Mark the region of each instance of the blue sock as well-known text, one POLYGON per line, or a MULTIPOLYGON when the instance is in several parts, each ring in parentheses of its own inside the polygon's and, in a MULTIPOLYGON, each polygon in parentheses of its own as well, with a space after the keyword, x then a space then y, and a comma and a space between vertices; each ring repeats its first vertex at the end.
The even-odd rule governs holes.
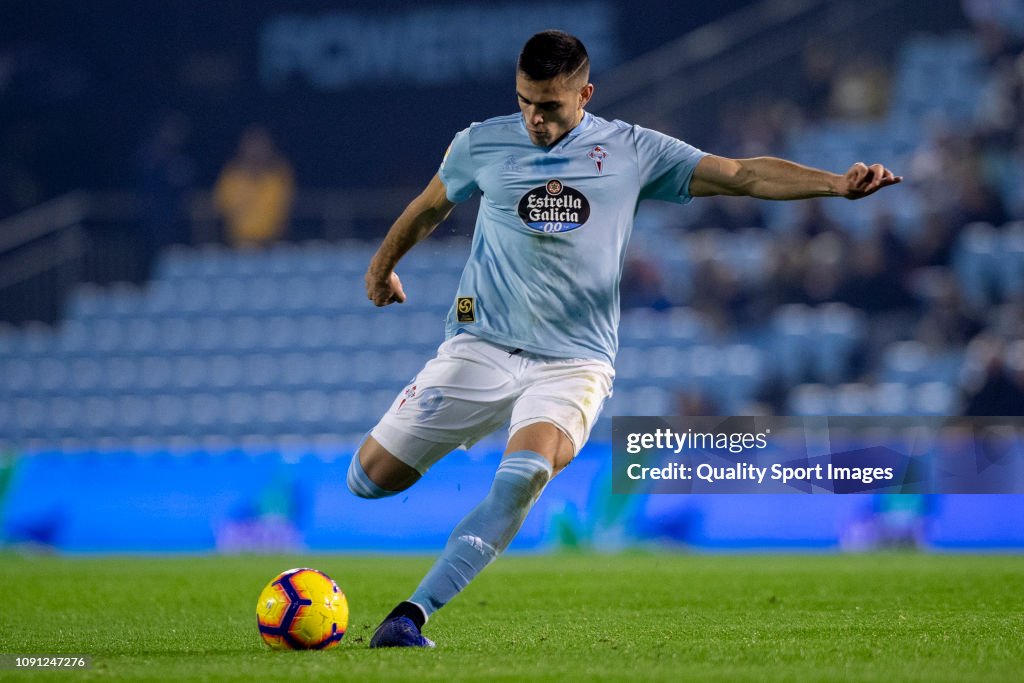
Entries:
POLYGON ((423 608, 428 617, 448 602, 507 547, 518 531, 532 506, 551 477, 553 467, 543 456, 531 451, 519 451, 507 455, 501 462, 488 495, 457 525, 441 555, 409 600, 423 608))
POLYGON ((358 449, 353 455, 347 475, 347 484, 351 492, 359 497, 369 499, 377 499, 395 495, 401 491, 390 491, 382 488, 372 481, 365 472, 359 460, 358 449))

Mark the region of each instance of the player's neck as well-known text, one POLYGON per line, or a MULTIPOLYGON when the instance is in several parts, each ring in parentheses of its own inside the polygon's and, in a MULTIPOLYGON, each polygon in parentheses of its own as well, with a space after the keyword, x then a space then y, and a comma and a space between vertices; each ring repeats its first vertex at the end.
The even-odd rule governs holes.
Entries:
POLYGON ((548 149, 555 147, 562 142, 575 130, 580 126, 585 116, 585 110, 580 109, 576 118, 575 124, 571 127, 560 137, 549 145, 548 149))

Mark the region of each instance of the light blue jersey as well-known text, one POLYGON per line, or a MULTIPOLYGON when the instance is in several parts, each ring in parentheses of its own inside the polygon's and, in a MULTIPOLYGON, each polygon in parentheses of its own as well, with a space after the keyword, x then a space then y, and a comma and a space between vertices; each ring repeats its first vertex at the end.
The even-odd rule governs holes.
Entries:
POLYGON ((586 112, 581 123, 550 149, 532 144, 519 113, 473 124, 456 135, 438 171, 450 201, 463 202, 479 189, 482 195, 471 251, 445 326, 447 338, 463 331, 502 345, 556 358, 594 358, 613 362, 618 348, 619 290, 626 248, 639 201, 648 198, 684 203, 691 199, 688 190, 693 170, 705 153, 685 143, 655 131, 617 121, 609 122, 586 112))

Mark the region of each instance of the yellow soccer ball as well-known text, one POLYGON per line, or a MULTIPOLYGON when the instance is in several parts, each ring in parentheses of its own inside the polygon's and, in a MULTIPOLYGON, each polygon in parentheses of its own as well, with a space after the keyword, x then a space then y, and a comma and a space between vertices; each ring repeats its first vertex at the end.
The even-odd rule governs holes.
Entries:
POLYGON ((306 568, 294 568, 281 573, 268 583, 259 596, 257 607, 257 618, 260 635, 266 644, 275 649, 326 649, 336 646, 344 636, 348 624, 349 612, 345 595, 331 578, 318 570, 306 568))

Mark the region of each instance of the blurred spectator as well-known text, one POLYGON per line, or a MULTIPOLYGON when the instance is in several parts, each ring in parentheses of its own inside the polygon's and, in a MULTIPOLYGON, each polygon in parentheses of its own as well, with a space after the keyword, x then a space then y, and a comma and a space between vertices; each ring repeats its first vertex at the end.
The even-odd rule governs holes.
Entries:
POLYGON ((629 258, 625 265, 620 286, 621 306, 625 308, 652 308, 656 310, 663 310, 672 306, 664 295, 662 275, 656 263, 652 260, 641 255, 634 255, 629 258))
POLYGON ((701 217, 701 225, 710 228, 716 228, 730 232, 734 232, 747 228, 765 228, 766 224, 762 208, 763 202, 749 196, 733 197, 713 196, 706 201, 707 205, 701 217))
POLYGON ((191 128, 188 118, 180 112, 171 112, 159 120, 153 133, 138 150, 136 158, 137 187, 140 203, 140 237, 142 258, 141 279, 147 277, 154 259, 162 248, 172 244, 186 244, 191 242, 185 202, 194 182, 195 164, 185 151, 191 128))
POLYGON ((674 415, 683 416, 716 416, 720 415, 720 408, 712 398, 701 392, 692 390, 682 390, 677 392, 675 396, 674 415))
POLYGON ((799 124, 804 117, 802 109, 787 101, 768 95, 762 95, 743 101, 735 101, 725 104, 720 112, 718 124, 719 128, 714 145, 716 153, 734 157, 753 157, 765 154, 765 150, 778 149, 783 146, 785 136, 791 127, 799 124))
POLYGON ((974 222, 985 222, 998 226, 1010 219, 1000 195, 980 178, 966 177, 960 189, 960 200, 955 216, 956 222, 963 224, 974 222))
POLYGON ((908 248, 898 231, 895 220, 891 214, 883 211, 876 214, 872 223, 870 236, 868 241, 877 245, 883 257, 885 268, 896 276, 901 277, 909 267, 910 261, 910 256, 908 248))
POLYGON ((803 49, 802 60, 804 93, 802 99, 802 103, 810 119, 816 121, 824 118, 827 113, 829 100, 836 69, 837 56, 832 44, 822 38, 811 38, 803 49))
POLYGON ((884 115, 887 109, 888 80, 886 71, 879 66, 863 60, 857 60, 840 70, 834 80, 829 102, 830 112, 833 116, 840 119, 861 121, 878 119, 884 115))
POLYGON ((966 397, 965 416, 1024 416, 1024 347, 1019 340, 1008 350, 1004 341, 984 332, 970 343, 967 354, 965 391, 966 397))
POLYGON ((825 213, 822 200, 811 200, 800 203, 798 219, 794 227, 795 237, 805 240, 824 233, 832 233, 845 236, 845 232, 840 224, 825 213))
POLYGON ((714 329, 721 333, 732 331, 748 322, 751 293, 745 285, 734 267, 725 261, 708 258, 697 264, 693 277, 693 294, 692 307, 701 313, 714 329))
POLYGON ((914 307, 915 303, 907 288, 900 268, 887 257, 885 241, 878 237, 856 244, 852 255, 850 277, 843 283, 838 294, 838 299, 854 307, 864 310, 870 314, 914 307))
POLYGON ((965 347, 968 342, 982 330, 981 323, 969 313, 956 281, 950 273, 944 273, 934 278, 925 311, 917 326, 915 338, 936 352, 944 352, 965 347))
POLYGON ((849 281, 849 271, 851 264, 847 263, 849 253, 846 242, 834 233, 823 233, 811 239, 807 245, 808 260, 803 275, 803 290, 801 300, 806 303, 815 304, 833 301, 841 298, 843 289, 849 281))
POLYGON ((214 197, 215 206, 224 219, 227 241, 234 246, 258 246, 278 240, 285 234, 294 196, 294 179, 291 165, 277 150, 268 129, 255 125, 244 130, 236 156, 227 162, 216 183, 214 197))
POLYGON ((954 222, 948 214, 933 211, 929 211, 923 219, 920 227, 911 238, 911 243, 908 249, 912 267, 945 266, 950 265, 957 232, 953 227, 954 222))
POLYGON ((1024 0, 961 0, 964 13, 974 26, 975 34, 980 40, 985 55, 993 62, 1005 54, 1019 53, 1024 43, 1024 0))

